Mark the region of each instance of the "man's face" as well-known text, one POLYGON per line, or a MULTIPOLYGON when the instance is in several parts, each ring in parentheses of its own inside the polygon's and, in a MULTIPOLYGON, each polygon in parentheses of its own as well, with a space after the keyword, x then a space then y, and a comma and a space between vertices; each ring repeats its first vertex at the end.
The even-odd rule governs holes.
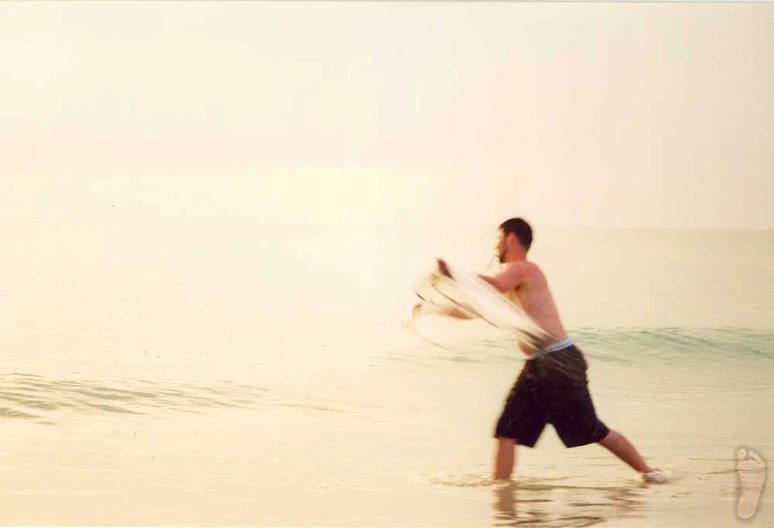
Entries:
POLYGON ((504 233, 503 230, 499 230, 496 248, 498 257, 501 264, 505 262, 506 252, 506 242, 507 238, 504 233))

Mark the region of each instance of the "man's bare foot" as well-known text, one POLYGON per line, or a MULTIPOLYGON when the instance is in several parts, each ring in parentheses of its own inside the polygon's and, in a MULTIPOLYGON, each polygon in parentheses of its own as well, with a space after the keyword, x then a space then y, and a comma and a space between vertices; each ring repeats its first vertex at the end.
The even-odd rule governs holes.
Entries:
POLYGON ((736 465, 739 482, 739 498, 737 506, 737 514, 741 520, 745 520, 750 519, 754 514, 757 508, 760 497, 762 493, 766 478, 766 463, 759 453, 751 449, 739 448, 736 454, 736 465))

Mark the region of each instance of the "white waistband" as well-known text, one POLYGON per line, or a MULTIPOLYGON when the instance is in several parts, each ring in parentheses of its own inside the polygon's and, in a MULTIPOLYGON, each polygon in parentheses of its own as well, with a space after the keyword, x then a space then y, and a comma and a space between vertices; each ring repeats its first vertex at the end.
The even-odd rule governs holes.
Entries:
POLYGON ((550 353, 565 349, 575 344, 572 339, 567 339, 560 342, 550 345, 535 353, 528 357, 528 360, 533 360, 544 356, 550 353))
POLYGON ((550 345, 542 349, 543 353, 548 353, 557 351, 568 347, 574 345, 574 341, 568 338, 560 342, 550 345))

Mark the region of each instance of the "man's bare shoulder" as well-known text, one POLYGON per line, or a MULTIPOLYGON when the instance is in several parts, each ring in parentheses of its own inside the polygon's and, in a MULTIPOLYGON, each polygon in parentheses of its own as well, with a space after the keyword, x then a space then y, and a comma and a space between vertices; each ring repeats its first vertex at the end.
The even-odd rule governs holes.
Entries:
POLYGON ((496 286, 502 291, 506 291, 523 285, 528 283, 532 283, 542 279, 543 275, 539 267, 534 263, 527 261, 519 261, 506 264, 495 278, 496 286))
POLYGON ((542 274, 541 268, 533 261, 523 261, 515 262, 507 264, 505 269, 512 269, 517 272, 525 274, 532 274, 537 273, 542 274))
POLYGON ((542 270, 539 265, 534 262, 530 261, 523 261, 517 264, 521 264, 521 274, 527 281, 532 282, 542 282, 546 280, 545 276, 542 270))

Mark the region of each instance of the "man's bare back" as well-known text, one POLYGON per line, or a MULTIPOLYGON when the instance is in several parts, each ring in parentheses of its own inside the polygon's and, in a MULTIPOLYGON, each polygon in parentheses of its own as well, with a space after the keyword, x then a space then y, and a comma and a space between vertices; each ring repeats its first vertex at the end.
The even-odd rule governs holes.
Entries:
POLYGON ((504 295, 519 304, 530 317, 550 335, 549 340, 542 345, 547 346, 569 339, 563 326, 553 297, 544 274, 540 268, 534 263, 525 260, 511 263, 501 273, 494 277, 482 277, 502 291, 504 295), (505 288, 511 286, 506 291, 500 287, 505 288), (517 284, 512 286, 513 281, 517 284))
POLYGON ((547 280, 541 269, 535 264, 527 260, 527 252, 531 243, 531 239, 525 244, 513 233, 507 233, 501 228, 499 232, 496 248, 500 262, 506 266, 494 277, 480 276, 512 300, 518 302, 527 314, 551 336, 543 343, 543 347, 563 341, 568 338, 560 319, 553 297, 548 285, 547 280))

